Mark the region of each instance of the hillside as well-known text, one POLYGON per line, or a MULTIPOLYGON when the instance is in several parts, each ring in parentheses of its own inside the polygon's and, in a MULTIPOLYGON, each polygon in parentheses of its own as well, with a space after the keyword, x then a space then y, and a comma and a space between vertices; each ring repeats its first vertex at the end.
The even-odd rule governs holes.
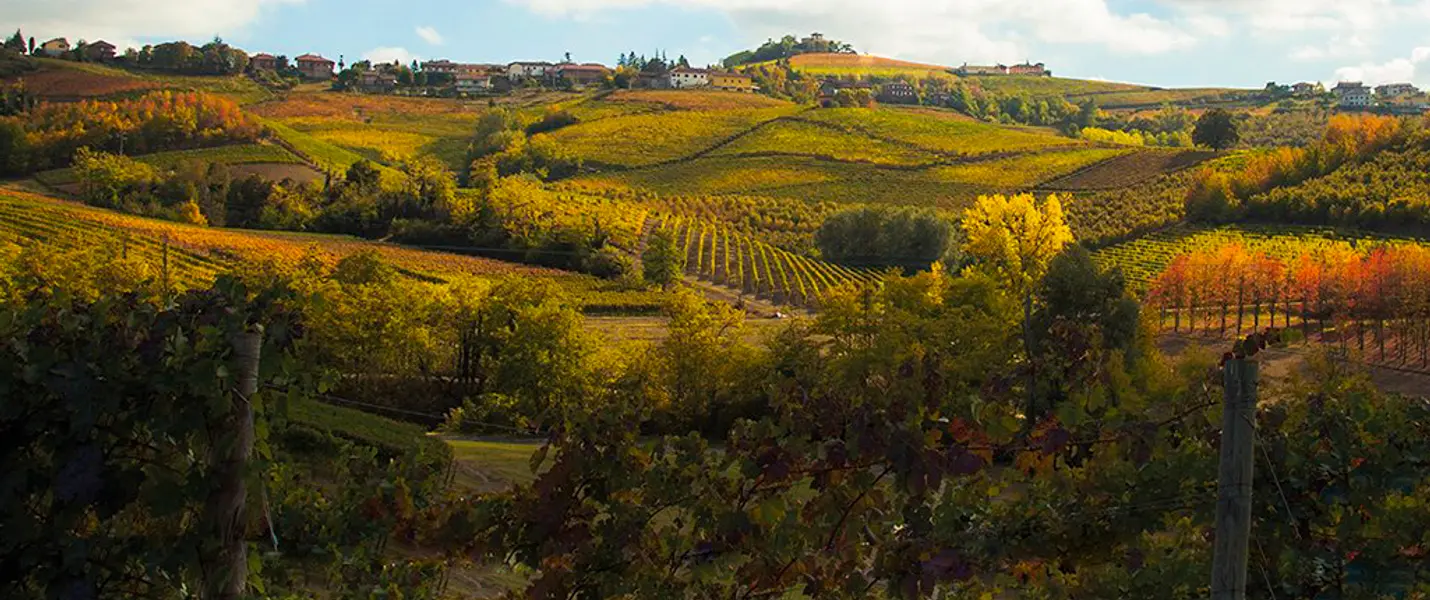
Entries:
MULTIPOLYGON (((1169 154, 1158 150, 1098 146, 1035 128, 1004 126, 977 121, 947 110, 902 107, 815 109, 719 92, 669 91, 610 94, 571 106, 580 121, 550 134, 562 147, 583 159, 590 172, 577 178, 580 183, 634 187, 674 195, 738 195, 843 203, 890 203, 959 208, 979 194, 1041 188, 1109 160, 1145 154, 1158 158, 1169 154)), ((1128 185, 1191 165, 1206 155, 1176 154, 1179 159, 1135 161, 1135 177, 1123 183, 1128 185)))
POLYGON ((206 286, 217 273, 233 268, 270 262, 291 269, 310 256, 330 265, 345 256, 365 250, 375 251, 408 277, 424 281, 492 280, 512 276, 547 280, 568 291, 582 306, 602 312, 650 312, 662 304, 660 294, 625 290, 618 285, 584 275, 480 257, 423 250, 346 236, 201 227, 128 215, 10 188, 0 188, 0 235, 58 246, 108 245, 116 252, 140 255, 156 274, 168 259, 174 282, 189 287, 206 286))
POLYGON ((272 98, 273 93, 244 76, 190 76, 125 69, 92 63, 84 63, 46 58, 36 58, 41 68, 5 80, 9 82, 23 81, 27 90, 45 100, 66 101, 106 97, 143 91, 164 89, 204 91, 230 97, 242 104, 251 104, 272 98))
POLYGON ((807 53, 794 56, 788 60, 791 68, 800 72, 818 76, 847 76, 851 75, 888 77, 903 76, 920 78, 935 74, 948 74, 949 67, 900 60, 864 54, 818 53, 807 53))

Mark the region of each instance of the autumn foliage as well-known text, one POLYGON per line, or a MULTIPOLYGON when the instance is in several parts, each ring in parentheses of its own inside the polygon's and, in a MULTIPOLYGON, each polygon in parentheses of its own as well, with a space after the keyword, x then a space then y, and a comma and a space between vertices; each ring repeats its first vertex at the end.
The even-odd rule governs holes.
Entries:
POLYGON ((1249 251, 1239 243, 1177 256, 1152 286, 1148 300, 1164 312, 1163 323, 1180 332, 1211 331, 1227 334, 1266 327, 1298 328, 1308 338, 1319 336, 1322 341, 1355 344, 1358 351, 1365 352, 1368 341, 1374 345, 1366 358, 1425 364, 1430 357, 1430 249, 1417 245, 1379 246, 1366 251, 1330 246, 1287 257, 1249 251))
POLYGON ((234 101, 218 96, 194 92, 159 91, 131 100, 43 104, 27 114, 0 119, 0 168, 14 175, 68 165, 78 148, 84 147, 128 154, 138 154, 256 140, 263 130, 258 123, 243 113, 234 101))
POLYGON ((1402 120, 1393 117, 1361 115, 1339 115, 1332 117, 1320 143, 1304 148, 1282 147, 1249 157, 1239 169, 1225 172, 1209 167, 1200 170, 1195 177, 1186 200, 1188 217, 1216 221, 1233 219, 1242 203, 1253 196, 1276 188, 1293 185, 1329 174, 1347 163, 1364 159, 1403 139, 1404 128, 1402 120))

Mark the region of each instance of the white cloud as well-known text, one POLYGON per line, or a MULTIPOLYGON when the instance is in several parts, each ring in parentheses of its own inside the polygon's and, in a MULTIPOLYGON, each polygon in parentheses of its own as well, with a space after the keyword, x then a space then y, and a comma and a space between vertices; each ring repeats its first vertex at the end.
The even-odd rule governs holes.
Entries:
POLYGON ((367 51, 363 54, 363 58, 374 63, 391 63, 395 61, 400 64, 408 64, 415 60, 421 61, 421 57, 412 53, 406 49, 401 47, 378 47, 367 51))
POLYGON ((22 24, 26 34, 37 38, 66 37, 72 41, 83 38, 88 40, 107 39, 120 46, 142 37, 153 37, 202 40, 215 35, 231 34, 257 20, 261 14, 279 5, 301 3, 305 0, 65 0, 13 1, 5 0, 6 22, 22 24))
POLYGON ((434 45, 442 45, 444 42, 444 38, 435 28, 428 26, 420 26, 415 29, 416 34, 428 43, 434 45))
POLYGON ((1430 59, 1430 47, 1417 47, 1412 50, 1409 57, 1396 58, 1381 63, 1367 62, 1357 65, 1338 68, 1335 72, 1336 79, 1340 81, 1361 81, 1369 85, 1406 82, 1424 83, 1425 77, 1419 73, 1419 66, 1430 59))
POLYGON ((1315 61, 1329 59, 1341 59, 1367 56, 1371 51, 1370 46, 1361 35, 1354 34, 1349 36, 1336 35, 1331 37, 1324 45, 1307 45, 1298 47, 1289 54, 1290 59, 1301 61, 1315 61))
POLYGON ((723 12, 751 42, 795 31, 837 32, 837 36, 865 52, 897 55, 902 58, 945 63, 1021 60, 1028 57, 1034 43, 1090 45, 1125 54, 1159 54, 1196 45, 1199 35, 1218 35, 1226 33, 1226 21, 1202 16, 1189 23, 1159 18, 1143 13, 1122 14, 1111 9, 1108 0, 878 0, 827 0, 820 2, 790 2, 786 0, 506 0, 551 17, 579 18, 610 9, 629 9, 656 4, 723 12))

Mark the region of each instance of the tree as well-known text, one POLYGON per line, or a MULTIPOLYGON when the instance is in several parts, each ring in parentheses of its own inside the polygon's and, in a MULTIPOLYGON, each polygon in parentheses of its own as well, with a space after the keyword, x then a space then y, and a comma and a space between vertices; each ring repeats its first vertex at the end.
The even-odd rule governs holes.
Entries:
POLYGON ((1214 109, 1202 115, 1198 120, 1193 133, 1193 140, 1196 144, 1209 147, 1219 151, 1233 146, 1240 141, 1240 137, 1237 126, 1230 112, 1223 109, 1214 109))
POLYGON ((1051 194, 1040 208, 1031 193, 1008 197, 1001 195, 983 196, 964 213, 963 222, 966 237, 965 253, 977 262, 973 268, 983 270, 1007 285, 1014 296, 1022 298, 1024 307, 1023 331, 1024 353, 1030 362, 1027 371, 1027 406, 1025 410, 1025 428, 1030 431, 1037 421, 1036 380, 1032 359, 1034 355, 1033 314, 1033 290, 1047 271, 1049 262, 1074 238, 1064 219, 1059 198, 1051 194))
POLYGON ((12 36, 4 42, 4 48, 18 53, 24 53, 26 48, 25 39, 18 28, 12 36))
POLYGON ((647 242, 647 246, 642 255, 642 271, 646 281, 663 286, 667 286, 679 280, 685 267, 686 257, 673 232, 666 229, 659 229, 651 234, 647 242))
POLYGON ((35 39, 32 35, 28 40, 28 54, 35 55, 35 51, 36 45, 35 39))

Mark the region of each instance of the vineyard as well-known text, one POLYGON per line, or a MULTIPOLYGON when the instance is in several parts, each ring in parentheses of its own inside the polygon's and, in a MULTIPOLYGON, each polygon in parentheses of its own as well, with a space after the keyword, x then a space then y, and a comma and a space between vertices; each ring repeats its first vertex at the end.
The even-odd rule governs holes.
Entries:
POLYGON ((41 70, 24 75, 27 88, 42 97, 60 100, 73 100, 79 98, 99 98, 128 94, 142 90, 162 89, 206 92, 225 96, 241 104, 247 105, 266 100, 273 96, 269 91, 245 76, 193 76, 128 70, 105 65, 44 58, 37 58, 41 65, 41 70))
POLYGON ((1163 150, 1150 149, 1139 152, 1128 153, 1116 158, 1095 164, 1087 168, 1040 185, 1040 189, 1050 191, 1070 191, 1075 192, 1120 189, 1142 184, 1161 176, 1194 166, 1213 157, 1215 153, 1198 150, 1163 150))
POLYGON ((554 140, 565 149, 589 162, 605 165, 630 167, 647 165, 680 159, 705 151, 750 129, 761 123, 802 110, 791 105, 786 107, 721 111, 677 111, 612 117, 578 124, 560 129, 551 134, 554 140))
POLYGON ((712 156, 769 155, 787 154, 822 157, 830 160, 895 165, 915 165, 931 163, 937 159, 935 155, 909 146, 865 136, 831 127, 800 120, 783 120, 770 123, 718 149, 712 156))
POLYGON ((468 278, 487 279, 516 276, 551 280, 592 311, 609 313, 654 311, 661 304, 659 293, 629 290, 618 284, 584 275, 473 256, 421 250, 345 236, 207 228, 116 213, 13 190, 0 190, 0 235, 64 247, 107 245, 128 256, 140 258, 159 273, 166 258, 176 287, 205 287, 217 273, 246 265, 271 263, 290 270, 305 260, 317 260, 330 267, 343 257, 365 250, 373 250, 407 276, 423 281, 448 282, 468 278))
POLYGON ((625 171, 583 175, 577 181, 590 185, 625 186, 643 188, 664 195, 690 195, 695 196, 729 194, 748 196, 763 196, 790 201, 842 203, 879 203, 956 208, 964 206, 978 195, 996 190, 984 186, 960 184, 935 177, 932 169, 893 168, 864 163, 843 163, 796 156, 766 157, 713 157, 625 171))
POLYGON ((672 232, 686 256, 686 271, 690 274, 750 294, 766 298, 775 303, 812 306, 830 289, 851 282, 869 282, 877 279, 878 273, 866 270, 856 270, 795 254, 757 240, 719 224, 675 216, 654 217, 650 226, 654 229, 672 232))
POLYGON ((1107 94, 1111 93, 1144 91, 1151 88, 1131 84, 1053 77, 992 75, 994 76, 973 76, 962 78, 966 81, 972 82, 982 89, 1001 94, 1011 94, 1026 93, 1032 96, 1062 95, 1066 96, 1107 94))
POLYGON ((972 120, 956 113, 942 111, 883 108, 872 109, 852 108, 832 108, 811 111, 801 114, 800 118, 833 126, 853 132, 915 146, 931 152, 955 155, 973 155, 1036 150, 1049 148, 1083 145, 1079 141, 1047 133, 994 125, 972 120))
POLYGON ((1285 226, 1233 226, 1214 228, 1191 226, 1177 226, 1095 251, 1094 257, 1101 266, 1118 268, 1135 287, 1147 289, 1177 256, 1233 245, 1244 247, 1247 251, 1283 259, 1321 252, 1363 250, 1379 245, 1401 246, 1420 243, 1415 239, 1393 237, 1362 232, 1344 232, 1331 229, 1285 226))
POLYGON ((789 102, 757 94, 707 90, 670 90, 644 89, 642 90, 617 90, 601 97, 599 101, 584 102, 578 105, 590 109, 600 106, 618 107, 622 105, 633 105, 639 110, 658 108, 668 110, 713 111, 777 108, 792 106, 789 102))
POLYGON ((1059 152, 1041 152, 1017 155, 1013 157, 934 168, 931 173, 934 180, 1004 189, 1022 189, 1040 186, 1042 183, 1118 157, 1142 152, 1118 148, 1088 148, 1059 152))

